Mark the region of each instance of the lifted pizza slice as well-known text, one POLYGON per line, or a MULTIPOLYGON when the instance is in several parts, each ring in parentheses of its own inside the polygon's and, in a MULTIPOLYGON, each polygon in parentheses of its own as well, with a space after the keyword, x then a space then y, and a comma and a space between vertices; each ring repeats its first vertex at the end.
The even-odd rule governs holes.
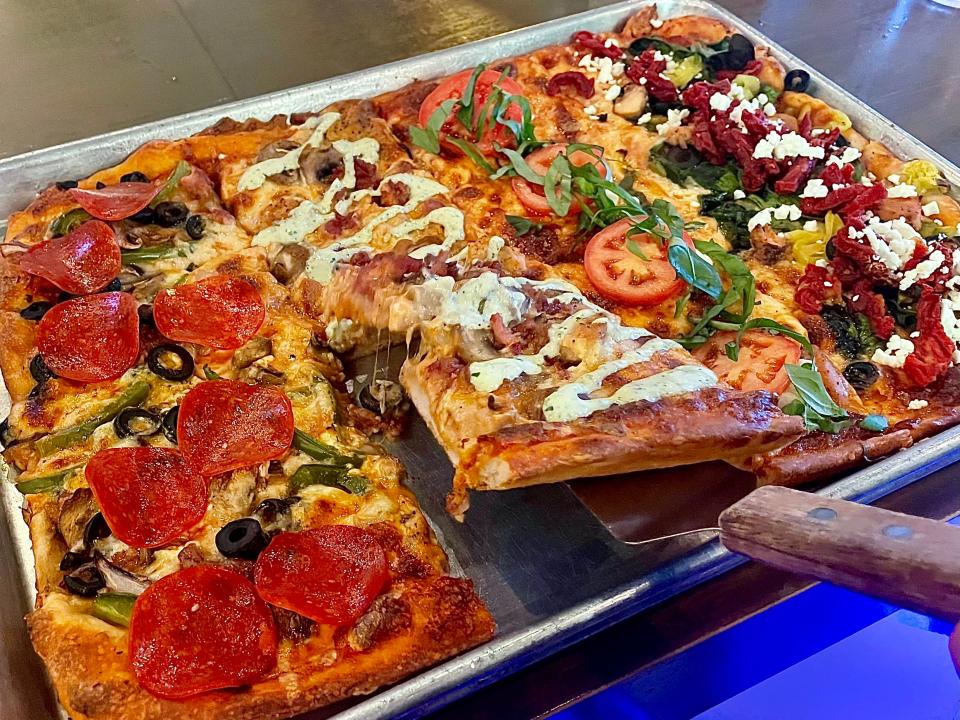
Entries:
POLYGON ((535 281, 520 277, 505 277, 481 268, 456 284, 449 276, 426 281, 420 292, 437 295, 437 315, 421 325, 420 345, 401 370, 401 381, 455 466, 454 489, 447 502, 451 512, 461 517, 467 507, 467 490, 489 490, 720 459, 736 461, 753 454, 783 446, 802 433, 801 420, 781 414, 774 395, 766 391, 744 392, 728 387, 676 343, 621 324, 617 317, 588 301, 574 286, 559 280, 535 281))

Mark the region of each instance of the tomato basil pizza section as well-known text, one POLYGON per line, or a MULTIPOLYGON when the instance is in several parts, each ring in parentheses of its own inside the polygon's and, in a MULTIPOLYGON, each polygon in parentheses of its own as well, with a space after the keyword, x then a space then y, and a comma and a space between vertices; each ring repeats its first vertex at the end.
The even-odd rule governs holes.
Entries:
POLYGON ((121 292, 110 292, 74 298, 58 304, 45 313, 39 324, 37 334, 37 347, 46 365, 58 376, 82 382, 95 382, 115 379, 135 364, 139 353, 139 322, 136 302, 131 295, 121 292))
MULTIPOLYGON (((484 70, 476 75, 471 94, 468 92, 471 80, 474 76, 474 70, 465 70, 442 81, 423 101, 419 110, 419 125, 424 128, 443 102, 452 99, 461 100, 469 95, 471 126, 476 127, 496 86, 506 95, 522 95, 523 89, 517 82, 494 70, 484 70)), ((456 116, 463 104, 457 103, 441 127, 441 137, 451 136, 475 142, 481 153, 488 154, 495 151, 494 144, 505 146, 511 142, 513 135, 508 127, 494 119, 484 123, 478 136, 456 116)), ((505 118, 515 122, 522 122, 523 114, 519 105, 513 103, 508 106, 504 114, 505 118)))
POLYGON ((224 275, 213 275, 196 282, 161 291, 154 300, 154 319, 158 330, 166 337, 172 340, 192 343, 218 349, 235 349, 241 347, 255 334, 262 324, 265 316, 265 308, 259 293, 253 285, 245 280, 224 275))
POLYGON ((766 390, 776 393, 782 393, 790 387, 790 380, 786 368, 786 364, 795 364, 799 361, 802 349, 799 343, 789 338, 757 330, 749 330, 741 336, 735 360, 726 353, 728 345, 737 343, 736 332, 722 332, 715 335, 693 352, 694 356, 717 374, 719 378, 737 389, 745 391, 766 390))
POLYGON ((352 623, 370 606, 388 580, 388 566, 384 551, 372 534, 360 528, 344 525, 329 525, 320 528, 298 532, 284 532, 274 537, 270 544, 257 560, 254 572, 254 581, 261 596, 272 604, 298 613, 321 623, 340 625, 352 623))
POLYGON ((20 257, 20 268, 26 272, 44 278, 65 292, 77 295, 89 294, 103 288, 116 276, 121 267, 121 254, 112 229, 104 221, 92 220, 82 224, 64 236, 50 239, 33 246, 20 257))
MULTIPOLYGON (((633 231, 635 219, 626 218, 609 226, 592 237, 585 249, 584 264, 587 276, 600 294, 607 298, 628 306, 646 306, 653 305, 678 296, 686 285, 668 260, 666 244, 661 240, 647 233, 633 231)), ((692 243, 685 235, 685 240, 692 248, 692 243)))
POLYGON ((177 700, 211 690, 243 686, 260 680, 276 666, 278 635, 272 613, 251 582, 236 572, 208 565, 200 565, 176 572, 161 579, 146 589, 134 605, 130 623, 129 654, 134 673, 141 686, 157 697, 177 700))
POLYGON ((147 207, 160 190, 160 186, 147 182, 121 182, 116 184, 93 190, 76 188, 69 190, 71 197, 94 218, 109 221, 118 221, 131 216, 147 207))
POLYGON ((181 452, 192 469, 203 475, 214 475, 258 464, 278 457, 290 448, 294 431, 292 406, 286 395, 277 389, 228 380, 212 380, 201 383, 190 390, 181 401, 177 422, 177 436, 181 452))
POLYGON ((151 548, 167 544, 201 519, 207 509, 208 491, 206 480, 190 469, 177 451, 158 447, 122 447, 102 450, 92 457, 85 469, 85 477, 114 536, 132 547, 151 548))

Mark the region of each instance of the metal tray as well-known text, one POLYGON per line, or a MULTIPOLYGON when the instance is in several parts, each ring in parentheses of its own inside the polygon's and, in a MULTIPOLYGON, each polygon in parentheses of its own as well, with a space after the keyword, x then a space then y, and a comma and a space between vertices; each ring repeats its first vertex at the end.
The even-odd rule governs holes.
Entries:
MULTIPOLYGON (((304 716, 316 720, 334 715, 339 719, 404 718, 422 715, 626 617, 745 562, 720 547, 714 533, 706 532, 643 545, 620 542, 579 500, 567 484, 474 495, 466 524, 456 523, 444 512, 443 501, 452 473, 448 461, 419 418, 406 437, 388 447, 407 465, 412 487, 456 566, 473 579, 499 624, 499 632, 491 642, 367 698, 347 702, 304 716)), ((610 30, 648 2, 631 0, 488 39, 332 79, 0 160, 0 218, 23 206, 56 177, 80 177, 119 161, 147 140, 180 137, 197 131, 224 116, 267 118, 276 113, 315 110, 341 98, 369 96, 400 87, 414 79, 436 76, 497 58, 519 54, 565 40, 577 29, 610 30)), ((46 686, 40 662, 31 651, 22 617, 34 601, 32 555, 20 511, 21 499, 11 483, 0 483, 4 511, 0 526, 0 618, 4 642, 0 664, 0 716, 40 719, 57 715, 56 703, 46 686)), ((847 113, 861 132, 888 145, 898 155, 933 160, 955 187, 960 185, 960 171, 955 166, 731 14, 705 0, 663 0, 658 3, 662 16, 695 13, 717 17, 771 50, 787 66, 808 69, 816 95, 847 113)), ((818 491, 822 495, 870 502, 942 468, 960 458, 960 429, 955 427, 818 491)), ((716 466, 704 465, 683 470, 708 480, 716 466)), ((673 498, 660 509, 680 507, 673 498)))

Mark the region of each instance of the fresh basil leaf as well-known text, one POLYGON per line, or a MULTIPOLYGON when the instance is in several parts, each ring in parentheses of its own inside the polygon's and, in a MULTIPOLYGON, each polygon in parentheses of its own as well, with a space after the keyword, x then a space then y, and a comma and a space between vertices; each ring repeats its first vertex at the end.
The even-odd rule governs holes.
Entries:
POLYGON ((802 365, 786 364, 785 367, 798 398, 783 409, 787 413, 802 416, 808 428, 834 433, 850 425, 850 420, 846 411, 835 403, 825 388, 819 372, 814 365, 802 365), (802 412, 791 412, 787 409, 795 410, 802 405, 802 412))
POLYGON ((412 142, 428 152, 435 154, 440 153, 440 131, 444 123, 449 116, 457 102, 454 97, 441 103, 431 115, 425 127, 410 126, 409 130, 412 142))
POLYGON ((537 230, 542 229, 543 225, 532 221, 524 217, 511 215, 509 214, 505 216, 507 220, 514 228, 518 235, 524 235, 528 233, 532 230, 537 230))
POLYGON ((474 124, 473 102, 476 83, 480 75, 486 68, 485 64, 480 63, 473 71, 465 86, 459 102, 460 107, 457 112, 457 119, 467 128, 472 128, 474 124))
POLYGON ((479 167, 489 174, 496 172, 487 160, 473 144, 460 138, 448 137, 447 141, 457 147, 479 167))
POLYGON ((669 261, 679 276, 689 285, 703 292, 714 300, 718 300, 723 290, 722 281, 717 270, 698 253, 692 249, 682 240, 671 240, 666 251, 669 261))
POLYGON ((809 357, 813 358, 814 352, 813 347, 809 340, 802 334, 792 330, 780 323, 774 320, 766 318, 756 318, 750 320, 743 324, 738 333, 736 340, 738 346, 743 335, 747 330, 758 329, 764 330, 773 334, 779 334, 792 339, 799 343, 807 353, 809 357))
POLYGON ((518 151, 503 147, 500 151, 509 159, 511 168, 522 178, 537 185, 544 185, 544 178, 533 170, 518 151))
POLYGON ((545 196, 548 204, 557 216, 564 217, 569 211, 572 201, 571 179, 570 164, 566 157, 561 154, 554 158, 544 177, 543 183, 545 196))
POLYGON ((629 234, 628 238, 625 244, 628 251, 636 256, 641 258, 644 262, 649 262, 650 258, 642 251, 638 245, 635 240, 629 239, 629 234))

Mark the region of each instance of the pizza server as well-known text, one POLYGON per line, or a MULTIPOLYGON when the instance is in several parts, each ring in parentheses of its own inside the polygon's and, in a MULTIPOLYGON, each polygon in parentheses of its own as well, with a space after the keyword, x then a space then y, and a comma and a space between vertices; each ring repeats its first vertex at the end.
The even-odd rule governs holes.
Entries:
POLYGON ((720 541, 730 550, 779 569, 809 576, 883 599, 897 605, 955 623, 960 619, 960 527, 848 501, 828 498, 784 487, 766 486, 754 491, 724 511, 719 518, 720 541))

